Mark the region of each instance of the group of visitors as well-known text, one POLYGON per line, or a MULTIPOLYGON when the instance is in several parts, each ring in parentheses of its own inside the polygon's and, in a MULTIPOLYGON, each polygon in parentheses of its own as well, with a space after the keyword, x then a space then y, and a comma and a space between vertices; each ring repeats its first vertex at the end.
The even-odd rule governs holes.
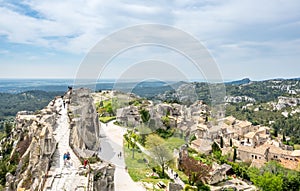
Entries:
POLYGON ((122 153, 121 151, 118 155, 118 158, 121 158, 122 157, 122 153))

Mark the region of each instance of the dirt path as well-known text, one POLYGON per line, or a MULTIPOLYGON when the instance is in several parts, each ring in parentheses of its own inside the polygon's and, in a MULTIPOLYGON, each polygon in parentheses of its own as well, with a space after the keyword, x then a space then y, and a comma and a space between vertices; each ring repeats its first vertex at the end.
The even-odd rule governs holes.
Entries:
POLYGON ((106 126, 106 124, 101 124, 101 134, 103 138, 101 138, 101 151, 99 154, 101 159, 108 161, 116 165, 115 178, 115 190, 118 191, 145 191, 146 189, 139 183, 134 182, 129 175, 125 169, 125 163, 123 155, 124 155, 123 150, 123 135, 126 131, 126 129, 119 126, 114 125, 113 122, 109 122, 106 126), (122 157, 118 157, 118 153, 122 152, 122 157))
POLYGON ((58 142, 58 146, 54 154, 53 159, 50 170, 48 174, 52 175, 51 177, 47 178, 44 190, 61 191, 65 190, 68 191, 81 190, 85 190, 88 180, 85 176, 78 176, 78 170, 81 164, 81 163, 77 157, 74 153, 69 144, 70 129, 69 126, 67 112, 67 104, 64 109, 62 102, 62 99, 58 99, 55 104, 61 107, 61 111, 58 111, 61 115, 57 122, 58 126, 54 132, 54 136, 57 142, 58 142), (71 159, 65 164, 64 163, 63 156, 65 152, 70 152, 71 159))

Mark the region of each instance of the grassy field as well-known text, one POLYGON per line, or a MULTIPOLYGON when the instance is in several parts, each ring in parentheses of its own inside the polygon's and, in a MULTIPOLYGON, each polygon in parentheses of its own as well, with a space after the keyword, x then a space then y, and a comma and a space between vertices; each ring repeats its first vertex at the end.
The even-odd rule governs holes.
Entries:
POLYGON ((125 158, 125 162, 128 169, 128 171, 130 175, 134 181, 140 181, 140 180, 145 178, 147 174, 152 172, 151 168, 143 161, 144 158, 148 158, 147 157, 146 155, 142 153, 137 151, 137 148, 134 153, 134 158, 132 158, 132 152, 131 148, 129 149, 128 150, 127 143, 124 144, 125 158))
POLYGON ((294 147, 295 150, 300 150, 300 144, 295 144, 294 147))
MULTIPOLYGON (((154 185, 161 181, 168 185, 169 179, 162 179, 155 177, 146 177, 149 176, 151 173, 152 175, 152 167, 144 162, 144 159, 147 159, 148 161, 148 157, 144 154, 136 149, 134 153, 134 158, 132 158, 132 153, 131 149, 128 149, 127 144, 127 143, 124 144, 125 162, 128 169, 128 172, 132 179, 137 182, 137 181, 150 183, 154 185)), ((159 191, 164 189, 153 189, 159 191)))
POLYGON ((117 118, 114 116, 111 117, 99 117, 99 120, 103 123, 107 123, 117 118))
POLYGON ((174 151, 172 150, 177 149, 184 144, 185 144, 185 141, 183 139, 176 137, 171 137, 167 139, 165 139, 166 143, 166 144, 171 151, 174 151))

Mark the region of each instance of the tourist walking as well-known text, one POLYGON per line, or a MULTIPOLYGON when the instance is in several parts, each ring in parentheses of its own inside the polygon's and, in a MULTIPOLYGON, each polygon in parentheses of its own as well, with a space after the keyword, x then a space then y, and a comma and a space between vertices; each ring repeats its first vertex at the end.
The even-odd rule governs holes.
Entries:
POLYGON ((66 165, 67 159, 67 153, 64 153, 63 157, 64 165, 66 165))

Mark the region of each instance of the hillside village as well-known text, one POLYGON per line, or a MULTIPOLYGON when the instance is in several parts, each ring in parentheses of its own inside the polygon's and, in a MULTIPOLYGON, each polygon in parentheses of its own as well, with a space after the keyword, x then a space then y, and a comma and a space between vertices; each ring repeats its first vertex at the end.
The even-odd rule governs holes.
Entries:
MULTIPOLYGON (((212 152, 211 146, 214 141, 220 144, 220 139, 222 138, 224 142, 222 149, 222 155, 233 153, 233 147, 237 147, 238 158, 244 162, 251 162, 251 166, 260 167, 265 163, 271 160, 276 160, 285 167, 294 170, 299 169, 300 159, 300 150, 293 150, 293 147, 284 144, 279 140, 272 140, 271 138, 270 127, 257 125, 258 126, 253 125, 248 121, 242 121, 230 116, 220 119, 215 125, 207 119, 210 112, 207 105, 200 101, 197 101, 189 107, 178 104, 167 104, 165 103, 154 105, 149 104, 146 108, 149 112, 151 116, 151 120, 154 120, 157 128, 163 127, 162 117, 167 115, 169 119, 169 125, 176 128, 181 131, 184 135, 189 136, 195 133, 196 139, 191 142, 189 145, 200 153, 208 154, 212 152)), ((138 126, 141 122, 141 118, 138 106, 129 106, 117 110, 117 115, 116 120, 120 123, 127 126, 138 126)))
MULTIPOLYGON (((153 132, 160 127, 166 129, 173 127, 185 140, 189 148, 193 149, 199 153, 209 156, 213 153, 212 144, 217 144, 221 150, 222 155, 231 161, 246 163, 251 167, 261 168, 267 163, 271 161, 276 161, 282 166, 287 169, 299 171, 300 163, 300 150, 294 150, 292 146, 285 145, 280 137, 272 137, 271 132, 271 127, 260 125, 254 125, 250 122, 236 119, 232 116, 222 117, 216 120, 212 117, 208 105, 201 101, 197 101, 193 104, 189 106, 172 103, 161 103, 155 104, 144 100, 142 104, 137 106, 131 105, 116 110, 116 120, 118 124, 129 127, 139 127, 142 123, 140 110, 142 108, 148 111, 151 117, 149 121, 149 126, 150 124, 157 129, 152 129, 153 132)), ((206 181, 207 184, 215 185, 226 180, 228 171, 232 168, 230 165, 224 166, 214 163, 210 173, 210 180, 206 181)), ((242 189, 254 190, 249 184, 242 189)), ((285 103, 282 102, 280 97, 278 104, 287 105, 289 100, 285 103)), ((180 149, 180 153, 186 152, 180 149)), ((230 185, 237 189, 241 188, 230 185)), ((212 191, 215 186, 211 186, 212 191)), ((218 186, 214 189, 218 190, 218 186)))
MULTIPOLYGON (((36 112, 23 111, 18 113, 15 120, 16 125, 8 136, 1 140, 1 157, 10 164, 8 168, 9 173, 4 174, 6 179, 6 190, 58 190, 63 189, 70 190, 127 190, 133 186, 138 190, 160 190, 177 191, 185 189, 190 190, 212 190, 216 191, 225 189, 244 190, 258 190, 262 186, 252 181, 251 172, 256 169, 274 168, 282 168, 283 173, 292 174, 299 173, 300 159, 300 151, 287 144, 283 139, 290 139, 282 135, 275 137, 271 134, 273 130, 270 126, 260 125, 255 125, 246 120, 239 120, 232 116, 226 116, 221 111, 216 115, 212 114, 210 105, 200 100, 196 101, 190 105, 158 102, 139 97, 133 94, 114 91, 102 91, 94 93, 87 89, 74 90, 70 89, 63 97, 56 97, 43 109, 36 112), (165 151, 159 157, 163 158, 162 163, 158 163, 151 153, 151 149, 148 144, 150 137, 163 144, 157 146, 165 151), (65 166, 61 157, 66 151, 70 152, 72 158, 69 166, 65 166), (89 168, 85 168, 84 161, 91 161, 89 168), (246 173, 245 166, 250 169, 246 173), (108 136, 111 142, 107 144, 108 136)), ((283 110, 291 105, 299 105, 294 98, 279 97, 277 103, 271 104, 274 110, 283 110)), ((297 181, 291 184, 290 188, 300 188, 297 181)), ((295 110, 289 110, 290 114, 295 110)))

